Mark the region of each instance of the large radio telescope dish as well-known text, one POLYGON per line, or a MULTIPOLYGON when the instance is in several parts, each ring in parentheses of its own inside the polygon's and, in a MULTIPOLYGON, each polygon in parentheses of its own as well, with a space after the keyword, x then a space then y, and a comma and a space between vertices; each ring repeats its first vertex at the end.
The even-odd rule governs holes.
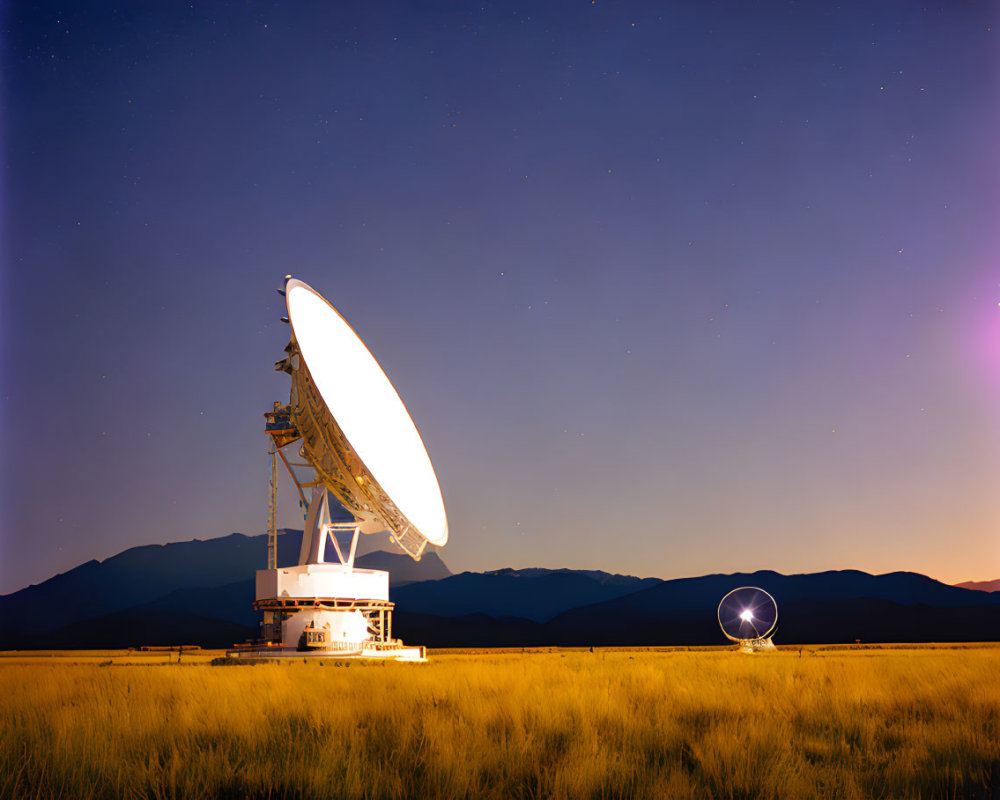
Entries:
POLYGON ((284 286, 292 337, 288 350, 290 356, 277 366, 292 374, 291 409, 303 442, 303 453, 316 471, 318 478, 357 520, 363 533, 387 530, 401 548, 417 559, 427 543, 441 547, 448 541, 448 527, 442 494, 424 443, 396 390, 372 354, 344 318, 317 292, 300 280, 290 278, 284 286))
POLYGON ((770 639, 776 628, 778 615, 776 602, 770 594, 761 588, 748 586, 734 589, 724 596, 718 607, 718 618, 721 629, 727 638, 739 644, 742 650, 752 652, 775 647, 770 639))
POLYGON ((285 296, 292 333, 283 358, 274 367, 292 376, 289 403, 276 402, 265 415, 271 465, 269 491, 268 567, 256 572, 254 605, 262 614, 262 639, 233 650, 237 657, 332 656, 426 661, 424 647, 407 647, 393 635, 388 571, 354 566, 360 534, 388 530, 391 540, 417 561, 427 545, 442 546, 448 541, 448 526, 440 488, 424 444, 400 397, 377 361, 343 317, 316 290, 288 275, 281 295, 285 296), (295 484, 305 518, 297 565, 277 566, 277 465, 280 457, 295 484), (354 519, 346 522, 335 512, 338 501, 354 519), (284 450, 299 442, 297 460, 284 450), (331 548, 337 561, 325 558, 331 548))

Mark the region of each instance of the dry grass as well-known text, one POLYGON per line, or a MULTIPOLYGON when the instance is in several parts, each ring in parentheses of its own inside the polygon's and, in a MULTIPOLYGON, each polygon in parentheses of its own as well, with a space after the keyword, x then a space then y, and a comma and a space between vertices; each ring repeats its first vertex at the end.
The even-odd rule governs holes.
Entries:
POLYGON ((73 665, 37 653, 32 664, 0 657, 0 797, 129 798, 248 797, 557 797, 889 798, 1000 797, 1000 648, 791 652, 745 656, 731 651, 492 653, 440 653, 428 665, 291 663, 217 668, 204 663, 210 652, 167 667, 165 653, 142 665, 140 654, 79 656, 73 665))

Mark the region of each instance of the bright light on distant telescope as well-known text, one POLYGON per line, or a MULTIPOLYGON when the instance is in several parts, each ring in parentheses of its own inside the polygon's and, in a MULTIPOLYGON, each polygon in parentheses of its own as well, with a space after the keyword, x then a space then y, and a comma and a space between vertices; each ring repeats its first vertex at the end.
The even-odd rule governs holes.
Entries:
POLYGON ((753 614, 750 609, 746 609, 739 614, 740 618, 745 622, 751 622, 753 619, 753 614))
POLYGON ((385 492, 418 531, 433 545, 443 546, 448 540, 448 528, 441 492, 431 463, 417 429, 390 381, 367 348, 345 320, 318 293, 299 281, 293 280, 287 284, 287 300, 292 327, 302 355, 319 392, 350 444, 385 492))

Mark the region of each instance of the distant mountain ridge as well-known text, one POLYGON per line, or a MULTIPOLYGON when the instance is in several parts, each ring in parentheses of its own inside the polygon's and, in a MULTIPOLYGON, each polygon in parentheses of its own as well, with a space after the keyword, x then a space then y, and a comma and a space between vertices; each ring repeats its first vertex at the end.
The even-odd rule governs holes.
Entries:
MULTIPOLYGON (((524 568, 452 575, 435 551, 426 553, 419 563, 402 554, 371 550, 379 544, 373 536, 357 560, 358 565, 391 571, 390 599, 397 603, 393 629, 404 641, 431 646, 725 645, 715 617, 718 600, 736 585, 760 585, 775 596, 779 605, 778 643, 937 641, 1000 641, 1000 592, 946 585, 920 574, 899 572, 876 576, 852 569, 791 576, 769 571, 666 580, 612 574, 598 570, 524 568)), ((259 617, 252 607, 254 573, 266 560, 266 537, 235 534, 214 539, 132 548, 102 562, 91 561, 47 581, 0 598, 0 649, 106 648, 179 643, 221 648, 257 635, 259 617)), ((279 565, 296 562, 302 532, 289 529, 279 539, 279 565)))
POLYGON ((254 570, 266 565, 266 537, 248 537, 237 532, 221 538, 135 547, 100 562, 92 560, 39 584, 0 597, 0 630, 17 631, 30 627, 34 633, 47 633, 79 620, 111 613, 152 601, 178 589, 192 589, 224 585, 252 578, 254 570))
POLYGON ((508 570, 489 573, 463 573, 447 579, 410 585, 397 591, 397 630, 415 641, 440 646, 483 646, 487 640, 497 646, 563 646, 671 644, 694 645, 723 644, 716 617, 717 604, 724 594, 739 585, 762 585, 779 600, 778 641, 803 643, 871 641, 1000 641, 1000 595, 949 586, 919 574, 901 572, 875 576, 852 569, 790 576, 771 571, 708 576, 662 581, 653 578, 618 596, 566 609, 551 617, 532 611, 529 578, 514 579, 508 570))
POLYGON ((355 562, 358 567, 388 571, 390 575, 390 589, 417 582, 447 578, 452 574, 435 551, 425 552, 417 563, 408 554, 387 552, 378 550, 356 557, 355 562))
POLYGON ((504 569, 481 573, 466 572, 441 579, 408 584, 392 591, 392 599, 409 613, 433 614, 450 617, 478 613, 496 617, 515 617, 542 622, 574 607, 613 599, 661 583, 657 578, 641 578, 589 571, 533 569, 520 570, 504 569))
POLYGON ((651 634, 674 637, 688 643, 707 644, 715 637, 717 603, 724 594, 739 585, 762 586, 778 600, 778 641, 811 643, 845 641, 1000 641, 1000 595, 953 587, 915 573, 900 572, 874 575, 852 569, 808 574, 786 575, 771 571, 704 576, 662 582, 656 586, 598 604, 569 610, 550 622, 561 642, 585 644, 595 631, 628 621, 625 629, 620 628, 620 638, 636 645, 651 634))
POLYGON ((554 569, 550 568, 503 568, 499 569, 486 571, 482 574, 502 576, 521 577, 526 577, 530 578, 554 574, 569 574, 586 577, 602 584, 626 584, 631 585, 634 581, 649 580, 659 582, 663 579, 655 578, 641 579, 631 575, 626 575, 598 570, 586 570, 563 568, 554 569))
POLYGON ((988 592, 995 592, 1000 591, 1000 578, 989 581, 968 581, 956 584, 957 587, 988 592))

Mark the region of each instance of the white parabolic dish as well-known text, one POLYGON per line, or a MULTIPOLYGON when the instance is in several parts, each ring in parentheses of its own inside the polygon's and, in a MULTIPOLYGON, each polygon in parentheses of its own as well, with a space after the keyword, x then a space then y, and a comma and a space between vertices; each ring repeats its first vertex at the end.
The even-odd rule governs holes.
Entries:
POLYGON ((415 529, 433 545, 444 546, 448 539, 448 528, 442 494, 428 454, 417 429, 398 394, 377 361, 343 317, 318 293, 302 281, 291 279, 285 287, 289 318, 300 353, 324 402, 352 448, 379 485, 415 529))

